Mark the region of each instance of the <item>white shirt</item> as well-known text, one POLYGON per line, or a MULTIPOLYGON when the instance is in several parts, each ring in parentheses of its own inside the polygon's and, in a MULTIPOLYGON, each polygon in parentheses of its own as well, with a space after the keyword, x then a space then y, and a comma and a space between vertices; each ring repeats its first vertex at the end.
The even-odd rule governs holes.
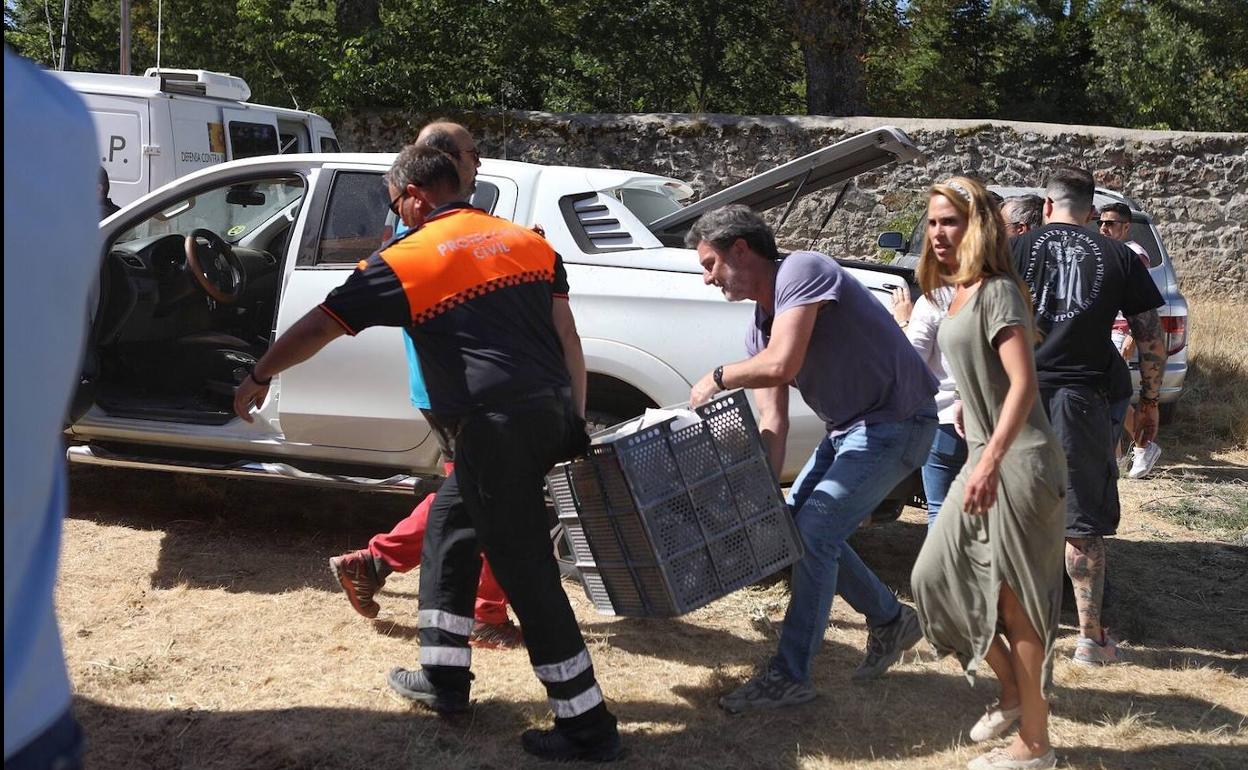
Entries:
POLYGON ((956 387, 945 358, 938 348, 937 335, 940 324, 947 316, 954 292, 953 287, 944 287, 934 292, 935 303, 924 294, 915 302, 905 334, 912 345, 939 381, 939 389, 935 396, 939 422, 951 425, 954 421, 953 407, 956 387))
POLYGON ((4 665, 4 755, 7 759, 54 723, 70 706, 70 690, 52 603, 61 526, 65 508, 62 433, 65 413, 78 377, 87 311, 88 290, 97 275, 100 255, 96 185, 100 168, 93 123, 78 95, 5 47, 4 54, 4 665))

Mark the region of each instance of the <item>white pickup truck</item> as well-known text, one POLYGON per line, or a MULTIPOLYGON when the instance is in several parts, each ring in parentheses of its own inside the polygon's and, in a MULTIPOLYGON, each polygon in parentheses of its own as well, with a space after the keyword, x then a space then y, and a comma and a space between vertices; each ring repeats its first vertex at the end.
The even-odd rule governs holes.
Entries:
MULTIPOLYGON (((378 327, 333 343, 313 359, 280 375, 253 423, 236 419, 231 408, 232 389, 272 340, 317 303, 388 236, 393 221, 382 176, 395 156, 388 154, 307 154, 266 157, 226 163, 185 176, 125 207, 101 224, 104 262, 84 380, 70 432, 72 461, 382 489, 411 484, 413 476, 439 473, 437 446, 419 412, 409 404, 405 357, 399 329, 378 327)), ((654 406, 685 402, 692 383, 720 363, 742 359, 752 304, 726 302, 717 288, 705 285, 696 255, 681 243, 684 232, 704 211, 735 201, 764 210, 886 164, 918 157, 910 140, 897 129, 881 128, 841 141, 686 206, 689 188, 679 180, 631 171, 547 166, 487 159, 482 162, 474 205, 525 225, 540 224, 565 261, 589 372, 588 407, 595 421, 611 424, 654 406)), ((786 477, 792 477, 824 431, 820 421, 795 398, 786 477)), ((849 263, 852 273, 882 298, 909 280, 909 270, 849 263)))

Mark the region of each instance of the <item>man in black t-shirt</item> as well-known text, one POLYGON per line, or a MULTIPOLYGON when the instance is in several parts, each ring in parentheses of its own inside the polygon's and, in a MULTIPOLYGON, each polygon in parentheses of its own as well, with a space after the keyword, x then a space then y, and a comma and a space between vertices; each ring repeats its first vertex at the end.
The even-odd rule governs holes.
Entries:
POLYGON ((1120 514, 1108 392, 1111 388, 1117 351, 1105 342, 1119 311, 1127 318, 1140 349, 1140 389, 1137 440, 1150 442, 1157 431, 1157 404, 1166 352, 1156 309, 1164 303, 1144 264, 1123 244, 1084 227, 1093 208, 1094 182, 1088 171, 1059 167, 1047 179, 1044 204, 1045 226, 1010 241, 1017 269, 1031 289, 1041 343, 1036 347, 1036 364, 1042 401, 1066 452, 1068 464, 1066 568, 1075 590, 1080 629, 1074 660, 1090 665, 1118 662, 1116 643, 1106 635, 1101 620, 1106 561, 1103 537, 1115 534, 1120 514))

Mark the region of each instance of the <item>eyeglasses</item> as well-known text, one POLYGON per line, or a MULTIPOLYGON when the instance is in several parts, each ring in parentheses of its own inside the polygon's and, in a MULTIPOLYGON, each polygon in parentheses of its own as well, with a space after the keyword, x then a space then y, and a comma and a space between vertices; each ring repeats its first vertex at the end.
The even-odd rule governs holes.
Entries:
POLYGON ((1109 226, 1115 227, 1130 224, 1129 222, 1116 220, 1106 220, 1102 219, 1097 221, 1098 227, 1103 228, 1109 226))
POLYGON ((462 149, 457 152, 457 155, 462 156, 466 154, 470 156, 475 162, 479 164, 481 159, 480 151, 475 147, 468 149, 462 149))
POLYGON ((389 202, 389 208, 391 212, 397 216, 400 216, 398 209, 398 205, 407 194, 406 190, 399 192, 401 193, 389 202))

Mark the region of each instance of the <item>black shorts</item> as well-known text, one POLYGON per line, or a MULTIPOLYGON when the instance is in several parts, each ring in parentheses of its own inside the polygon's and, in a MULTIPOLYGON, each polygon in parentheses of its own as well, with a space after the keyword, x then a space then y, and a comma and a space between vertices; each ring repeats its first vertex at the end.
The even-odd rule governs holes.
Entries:
POLYGON ((1112 438, 1113 429, 1110 407, 1103 391, 1093 387, 1070 386, 1040 391, 1042 403, 1066 455, 1068 466, 1068 488, 1066 498, 1066 537, 1073 538, 1114 535, 1121 517, 1117 486, 1118 474, 1112 438))

